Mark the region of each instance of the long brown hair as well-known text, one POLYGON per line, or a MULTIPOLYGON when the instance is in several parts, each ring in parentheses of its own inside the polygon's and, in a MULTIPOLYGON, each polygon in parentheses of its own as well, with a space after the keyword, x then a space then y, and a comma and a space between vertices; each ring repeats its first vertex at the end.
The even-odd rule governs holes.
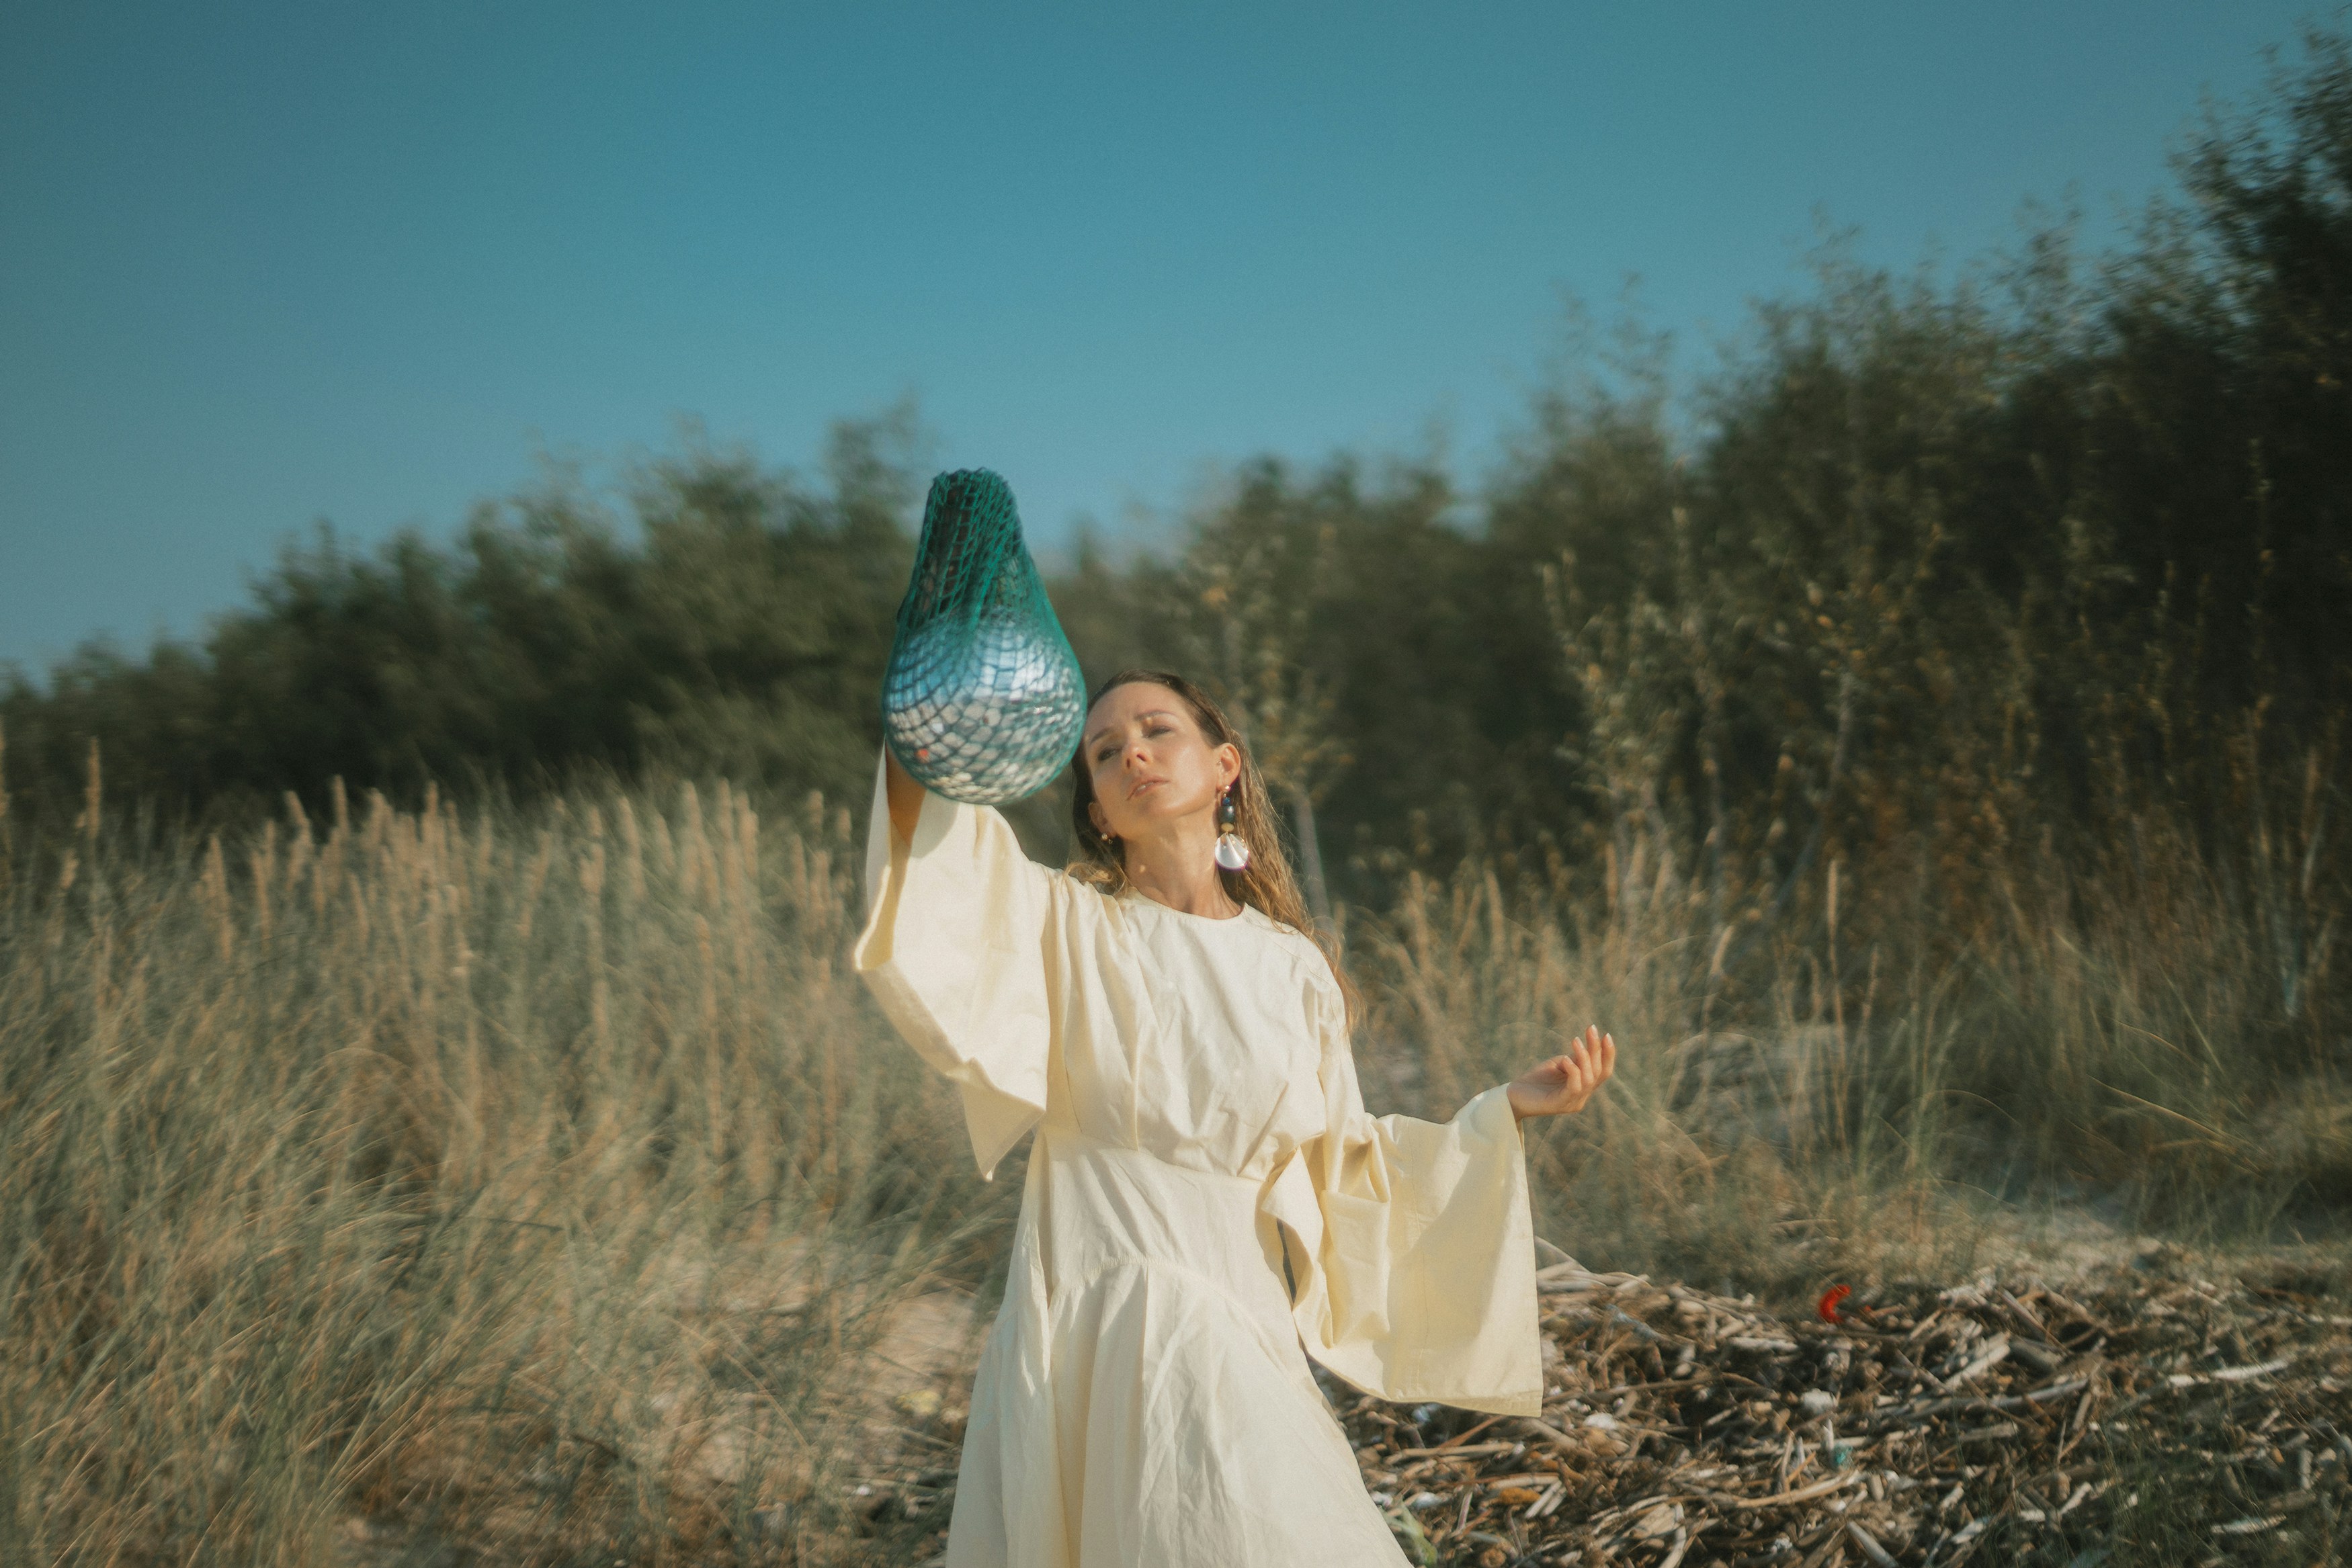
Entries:
MULTIPOLYGON (((1261 773, 1239 730, 1207 693, 1182 676, 1162 671, 1125 669, 1098 685, 1088 699, 1088 710, 1113 690, 1129 685, 1150 684, 1170 689, 1187 706, 1211 748, 1231 743, 1240 757, 1239 773, 1232 788, 1236 830, 1249 849, 1248 865, 1241 872, 1218 871, 1220 881, 1230 896, 1313 940, 1323 952, 1340 988, 1352 1023, 1360 1001, 1341 966, 1329 933, 1320 929, 1309 916, 1281 840, 1278 822, 1261 773)), ((1115 895, 1129 886, 1122 844, 1099 831, 1089 810, 1096 799, 1083 744, 1073 759, 1072 825, 1076 854, 1067 868, 1069 874, 1115 895)))

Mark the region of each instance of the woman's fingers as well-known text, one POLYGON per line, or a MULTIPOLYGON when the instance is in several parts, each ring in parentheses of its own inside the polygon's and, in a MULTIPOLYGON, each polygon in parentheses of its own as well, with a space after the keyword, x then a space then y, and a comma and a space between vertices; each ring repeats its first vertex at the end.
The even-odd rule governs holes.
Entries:
POLYGON ((1614 1040, 1594 1025, 1570 1040, 1567 1051, 1532 1069, 1515 1086, 1533 1103, 1520 1114, 1549 1115, 1578 1112, 1613 1073, 1616 1051, 1614 1040))
POLYGON ((1571 1042, 1570 1058, 1561 1059, 1571 1065, 1562 1098, 1568 1102, 1567 1110, 1580 1109, 1613 1072, 1615 1051, 1614 1037, 1601 1031, 1597 1025, 1588 1025, 1587 1030, 1571 1042))
POLYGON ((1596 1074, 1596 1082, 1610 1076, 1613 1071, 1616 1051, 1613 1037, 1601 1031, 1597 1025, 1590 1026, 1578 1042, 1580 1054, 1596 1074))

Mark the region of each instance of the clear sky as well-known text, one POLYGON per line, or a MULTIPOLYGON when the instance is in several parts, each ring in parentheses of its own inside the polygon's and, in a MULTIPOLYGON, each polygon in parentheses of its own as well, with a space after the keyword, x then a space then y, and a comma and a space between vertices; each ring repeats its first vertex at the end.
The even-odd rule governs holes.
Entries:
POLYGON ((917 397, 941 464, 1003 470, 1045 549, 1087 516, 1110 531, 1169 517, 1211 466, 1266 450, 1313 462, 1338 448, 1423 450, 1441 425, 1460 474, 1474 482, 1561 341, 1563 291, 1608 309, 1634 274, 1651 321, 1694 347, 1739 329, 1750 298, 1796 290, 1819 211, 1861 231, 1864 257, 1905 267, 1933 252, 1962 260, 2013 237, 2021 200, 2080 198, 2095 241, 2155 191, 2200 93, 2242 98, 2312 8, 2258 0, 1976 0, 1972 3, 1125 4, 21 4, 0 7, 0 658, 37 665, 101 631, 134 646, 236 602, 284 537, 323 517, 352 538, 454 528, 473 500, 530 484, 544 454, 612 462, 673 446, 681 417, 775 464, 806 464, 830 420, 917 397))

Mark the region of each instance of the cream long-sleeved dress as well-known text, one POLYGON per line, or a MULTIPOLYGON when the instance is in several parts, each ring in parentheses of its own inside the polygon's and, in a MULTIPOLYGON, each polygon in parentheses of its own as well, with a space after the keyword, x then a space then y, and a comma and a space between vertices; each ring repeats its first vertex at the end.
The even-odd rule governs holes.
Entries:
POLYGON ((1532 1416, 1541 1395, 1531 1222, 1518 1129, 1501 1087, 1482 1093, 1445 1125, 1364 1112, 1337 985, 1314 943, 1252 909, 1223 921, 1177 913, 1131 892, 1116 898, 1028 860, 997 813, 927 794, 909 850, 893 859, 886 797, 877 779, 868 851, 869 917, 855 961, 887 1016, 928 1062, 960 1086, 970 1134, 983 1174, 1034 1130, 1006 1295, 978 1367, 947 1554, 950 1568, 1340 1568, 1404 1563, 1300 1349, 1353 1385, 1384 1397, 1532 1416))

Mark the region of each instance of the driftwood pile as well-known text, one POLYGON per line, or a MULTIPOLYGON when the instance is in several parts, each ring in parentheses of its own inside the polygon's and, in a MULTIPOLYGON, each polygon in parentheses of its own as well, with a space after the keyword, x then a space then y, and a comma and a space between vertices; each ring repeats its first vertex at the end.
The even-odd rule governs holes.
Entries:
POLYGON ((1425 1564, 1781 1565, 2140 1563, 2338 1562, 2352 1454, 2352 1319, 2312 1281, 2208 1281, 2162 1252, 2066 1292, 2028 1278, 1831 1294, 1801 1319, 1648 1277, 1591 1273, 1570 1261, 1540 1275, 1549 1387, 1541 1419, 1483 1418, 1443 1407, 1390 1405, 1341 1392, 1336 1399, 1367 1480, 1410 1556, 1425 1564))

